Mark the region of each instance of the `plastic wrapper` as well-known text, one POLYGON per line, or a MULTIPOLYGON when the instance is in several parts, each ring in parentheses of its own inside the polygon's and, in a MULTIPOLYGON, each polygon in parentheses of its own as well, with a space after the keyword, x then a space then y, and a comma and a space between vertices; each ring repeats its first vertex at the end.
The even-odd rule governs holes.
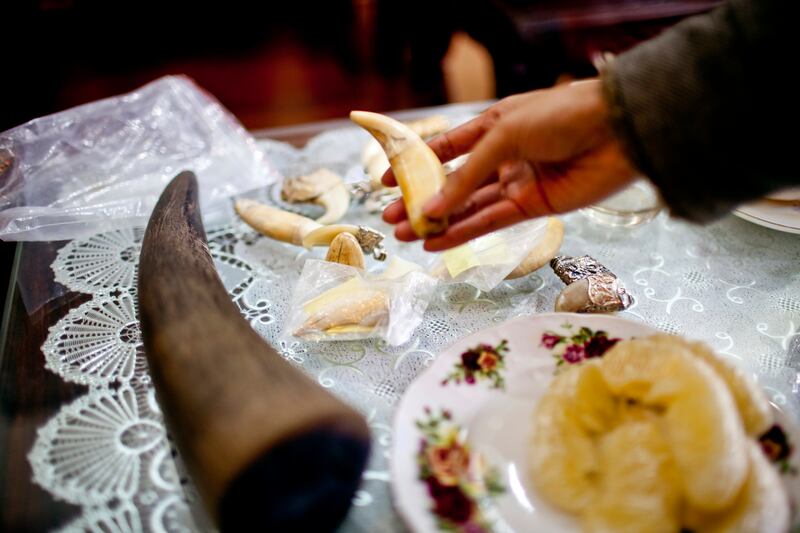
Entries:
POLYGON ((483 291, 489 291, 501 283, 534 248, 544 235, 547 224, 547 218, 543 217, 518 224, 493 232, 441 253, 429 270, 430 275, 439 281, 448 282, 464 282, 483 291))
POLYGON ((407 341, 420 323, 434 291, 436 282, 413 264, 395 258, 389 262, 385 271, 379 274, 373 274, 351 266, 320 260, 307 260, 294 290, 284 336, 314 341, 349 340, 381 338, 391 345, 400 345, 407 341))
POLYGON ((0 238, 4 240, 59 240, 79 238, 121 227, 143 226, 164 187, 175 175, 184 170, 194 170, 200 184, 200 198, 204 212, 220 200, 270 183, 278 178, 278 174, 264 159, 254 140, 218 102, 185 77, 164 77, 131 93, 98 101, 36 119, 0 134, 0 238))

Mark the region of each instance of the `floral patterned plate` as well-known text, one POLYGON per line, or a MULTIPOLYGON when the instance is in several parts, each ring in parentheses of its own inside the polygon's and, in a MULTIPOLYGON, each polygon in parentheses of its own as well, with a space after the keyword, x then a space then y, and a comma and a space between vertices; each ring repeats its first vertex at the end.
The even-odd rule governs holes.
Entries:
MULTIPOLYGON (((395 505, 413 531, 509 532, 514 531, 558 532, 579 531, 577 520, 551 507, 538 497, 528 478, 527 453, 532 409, 554 375, 562 367, 602 355, 620 339, 649 335, 658 332, 643 324, 611 316, 550 313, 515 319, 461 339, 439 355, 435 361, 409 388, 402 399, 395 415, 391 463, 395 505)), ((778 424, 762 437, 762 447, 782 473, 793 502, 799 501, 798 456, 790 442, 800 442, 800 432, 778 411, 778 424)))

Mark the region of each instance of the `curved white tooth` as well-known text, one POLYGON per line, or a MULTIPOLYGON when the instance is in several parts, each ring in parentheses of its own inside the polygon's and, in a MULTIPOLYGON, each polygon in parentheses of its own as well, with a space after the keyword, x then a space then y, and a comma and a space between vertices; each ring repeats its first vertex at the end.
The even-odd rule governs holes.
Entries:
POLYGON ((322 224, 331 224, 338 221, 343 218, 349 208, 350 200, 350 192, 344 183, 340 182, 338 185, 324 192, 314 200, 318 204, 325 208, 325 213, 320 217, 315 221, 322 224))
POLYGON ((360 245, 355 237, 349 232, 339 233, 331 242, 325 260, 331 262, 352 266, 361 269, 365 269, 365 257, 360 245))
MULTIPOLYGON (((381 146, 376 139, 372 138, 364 146, 361 157, 361 161, 366 173, 370 178, 370 184, 373 190, 378 190, 384 187, 381 180, 382 176, 390 167, 390 163, 381 146)), ((406 123, 408 127, 423 139, 434 136, 447 130, 450 126, 448 119, 443 115, 434 115, 406 123)))
POLYGON ((293 178, 287 179, 282 183, 281 194, 283 199, 291 203, 313 201, 319 196, 325 192, 343 183, 341 176, 334 172, 326 168, 321 168, 310 174, 304 175, 293 178))
POLYGON ((376 139, 372 138, 365 144, 361 158, 361 163, 370 179, 370 185, 373 191, 384 187, 381 180, 383 175, 390 167, 389 161, 380 145, 376 139))
POLYGON ((322 225, 305 234, 300 244, 309 249, 315 246, 328 246, 337 235, 344 232, 357 236, 359 230, 358 226, 345 224, 333 224, 331 225, 322 225))
POLYGON ((302 246, 304 237, 309 233, 323 226, 311 219, 248 199, 240 199, 235 202, 235 209, 238 215, 250 226, 265 235, 276 240, 302 246))
POLYGON ((446 179, 444 170, 441 163, 433 151, 427 145, 422 138, 407 126, 389 117, 375 113, 360 111, 351 111, 350 116, 351 120, 366 129, 381 145, 389 160, 396 179, 401 189, 409 220, 413 230, 420 238, 446 229, 446 221, 431 220, 423 214, 422 209, 426 202, 441 189, 446 179))
POLYGON ((540 268, 549 262, 558 252, 562 243, 564 232, 563 223, 558 219, 554 217, 549 217, 544 234, 539 243, 523 260, 513 271, 506 276, 506 279, 515 279, 526 275, 540 268))
POLYGON ((350 197, 350 192, 340 175, 326 168, 321 168, 313 173, 285 180, 281 190, 282 199, 292 203, 305 202, 313 202, 326 208, 326 212, 316 221, 321 224, 329 224, 340 220, 346 213, 349 207, 350 197))

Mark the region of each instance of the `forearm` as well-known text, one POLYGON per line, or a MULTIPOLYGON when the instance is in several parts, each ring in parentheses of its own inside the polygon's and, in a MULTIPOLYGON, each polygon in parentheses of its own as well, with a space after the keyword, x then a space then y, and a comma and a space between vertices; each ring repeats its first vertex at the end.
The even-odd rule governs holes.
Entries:
POLYGON ((675 215, 699 221, 714 219, 737 204, 783 186, 799 182, 800 174, 792 156, 796 150, 798 109, 796 90, 781 77, 796 61, 796 43, 792 28, 797 19, 797 2, 774 0, 733 0, 708 14, 694 17, 618 57, 603 75, 604 92, 610 107, 612 124, 636 166, 659 187, 665 200, 675 215))

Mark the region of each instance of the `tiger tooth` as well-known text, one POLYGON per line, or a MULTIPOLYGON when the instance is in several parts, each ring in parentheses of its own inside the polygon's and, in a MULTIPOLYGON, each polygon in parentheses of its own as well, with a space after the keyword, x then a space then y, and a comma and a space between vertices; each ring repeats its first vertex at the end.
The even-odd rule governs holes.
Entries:
POLYGON ((343 182, 324 192, 315 199, 315 203, 325 208, 325 213, 320 217, 315 221, 322 224, 331 224, 337 222, 342 219, 347 212, 350 204, 350 192, 343 182))
POLYGON ((361 269, 365 269, 365 257, 360 245, 354 236, 348 232, 343 232, 334 237, 330 244, 325 260, 331 262, 352 266, 361 269))
POLYGON ((333 239, 340 233, 348 233, 354 236, 365 253, 371 253, 375 259, 381 261, 385 259, 386 255, 383 246, 384 235, 376 230, 363 226, 359 226, 343 224, 337 224, 333 225, 321 226, 306 234, 302 240, 302 245, 308 249, 314 246, 329 246, 333 239))
MULTIPOLYGON (((384 188, 381 180, 384 173, 390 168, 390 164, 380 144, 374 139, 370 139, 364 146, 361 157, 361 161, 366 173, 369 177, 372 190, 379 190, 384 188)), ((408 127, 423 139, 429 138, 450 129, 450 124, 447 118, 443 115, 433 115, 424 118, 406 123, 408 127)))
POLYGON ((325 168, 321 168, 313 173, 286 180, 282 187, 281 194, 283 199, 289 202, 312 202, 325 207, 325 213, 315 221, 321 224, 330 224, 338 221, 346 214, 350 203, 350 193, 341 176, 325 168))
POLYGON ((306 320, 293 334, 300 337, 324 332, 333 328, 340 328, 347 326, 374 327, 388 314, 389 304, 389 298, 384 290, 370 287, 358 278, 353 278, 329 290, 305 304, 304 309, 308 316, 306 320))
POLYGON ((238 215, 250 226, 261 233, 269 237, 280 241, 302 246, 304 237, 315 230, 324 226, 311 219, 248 199, 240 199, 235 202, 235 209, 238 215))
POLYGON ((400 187, 411 227, 416 235, 423 238, 429 235, 443 231, 447 225, 446 220, 433 220, 424 215, 423 210, 425 203, 439 191, 445 182, 445 171, 437 156, 418 134, 406 125, 389 117, 380 114, 362 111, 352 111, 349 116, 353 122, 366 129, 381 145, 389 161, 395 177, 400 187))
POLYGON ((335 237, 342 233, 348 233, 354 236, 358 233, 359 227, 351 224, 334 224, 330 225, 321 225, 306 234, 302 239, 301 244, 306 248, 311 248, 315 246, 329 246, 335 237))

